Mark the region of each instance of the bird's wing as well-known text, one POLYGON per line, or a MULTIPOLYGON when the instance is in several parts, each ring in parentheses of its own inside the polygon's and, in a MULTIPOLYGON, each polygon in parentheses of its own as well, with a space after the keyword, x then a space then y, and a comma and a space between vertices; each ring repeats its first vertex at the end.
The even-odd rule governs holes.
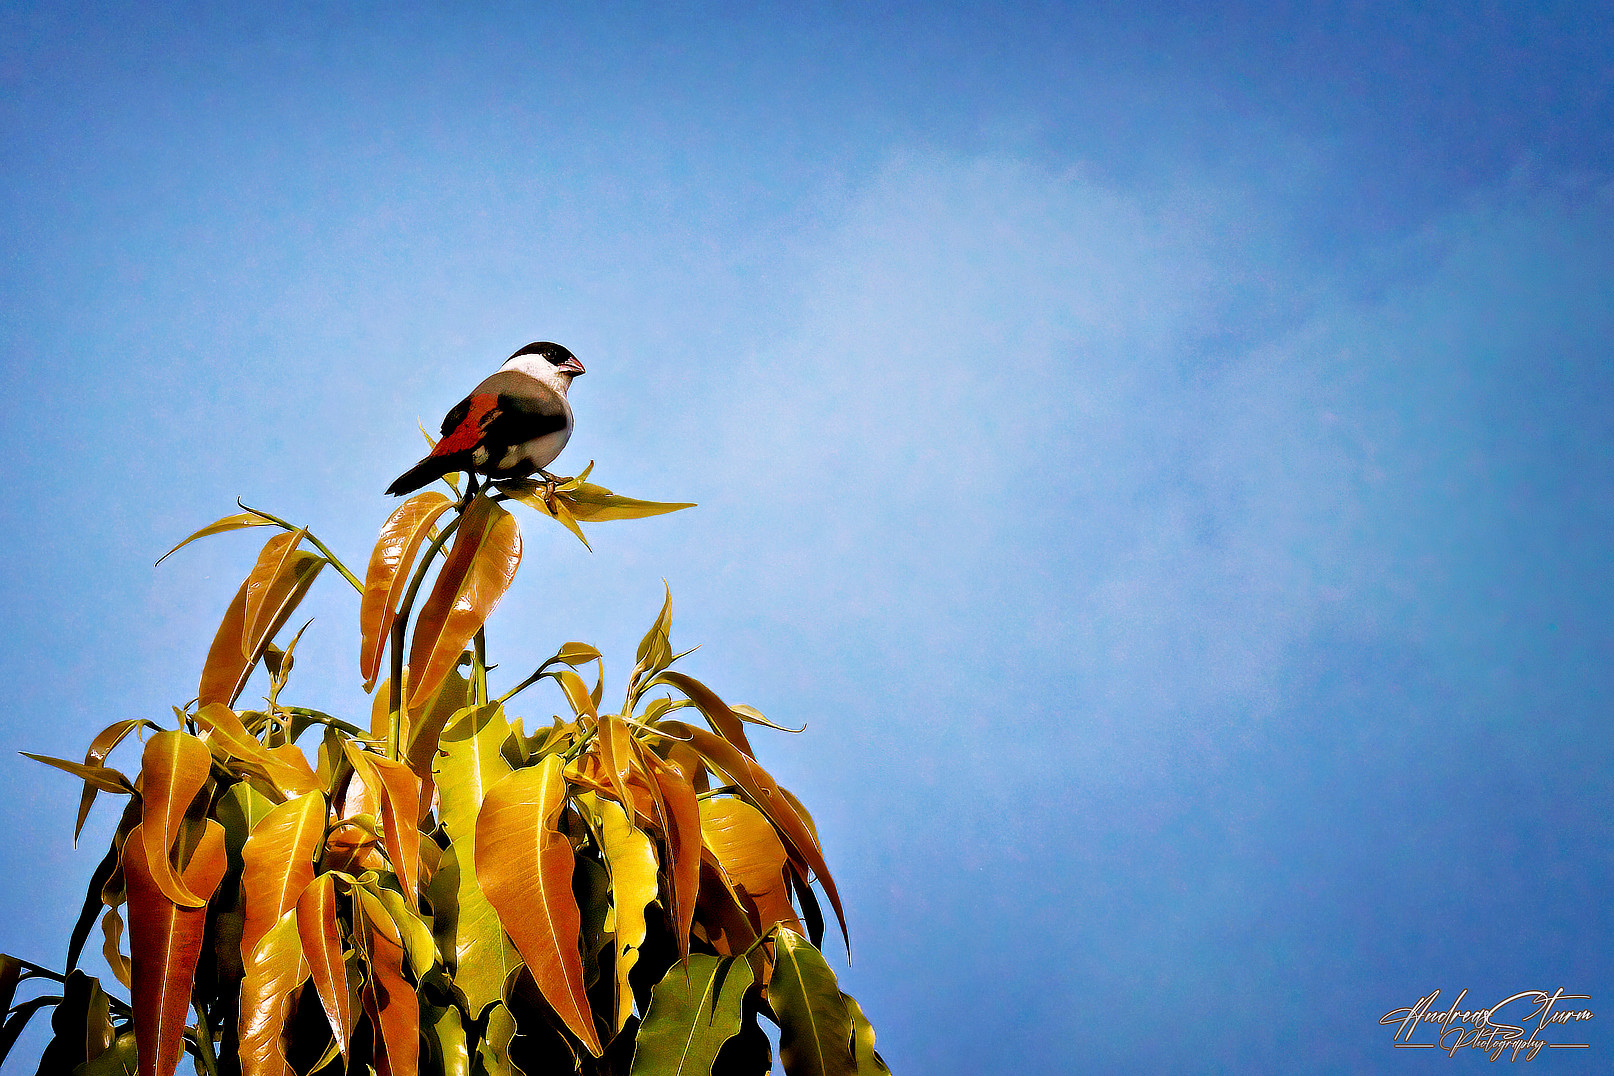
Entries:
POLYGON ((544 435, 567 429, 570 423, 570 411, 563 397, 548 386, 524 374, 513 371, 500 371, 485 379, 476 389, 476 394, 493 394, 496 398, 496 407, 480 420, 488 442, 504 446, 521 444, 544 435))

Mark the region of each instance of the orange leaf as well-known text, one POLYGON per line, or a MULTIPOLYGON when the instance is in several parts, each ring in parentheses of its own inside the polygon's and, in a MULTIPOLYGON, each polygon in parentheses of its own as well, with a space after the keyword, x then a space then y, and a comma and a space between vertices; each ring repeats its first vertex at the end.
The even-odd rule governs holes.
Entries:
POLYGON ((406 500, 384 523, 369 563, 360 610, 361 645, 360 668, 366 691, 370 690, 379 675, 398 601, 409 580, 416 556, 436 521, 452 506, 452 501, 441 493, 429 491, 406 500))
POLYGON ((754 929, 761 934, 775 923, 798 924, 798 919, 789 900, 785 872, 787 854, 774 827, 759 810, 742 800, 731 797, 715 797, 701 802, 699 807, 703 839, 714 855, 751 919, 754 929))
POLYGON ((597 1058, 603 1054, 586 996, 579 944, 581 917, 571 886, 575 858, 569 840, 558 828, 567 797, 559 755, 548 755, 535 767, 518 770, 501 779, 487 791, 475 828, 476 878, 552 1009, 597 1058))
POLYGON ((634 756, 631 745, 632 734, 627 725, 616 715, 606 714, 599 717, 598 733, 595 744, 607 778, 613 788, 615 798, 632 816, 636 806, 628 781, 634 756))
POLYGON ((270 750, 246 729, 238 714, 222 703, 211 703, 204 706, 194 715, 194 720, 209 732, 209 743, 218 747, 225 755, 239 760, 260 773, 285 795, 294 796, 317 790, 319 783, 301 750, 294 745, 286 745, 270 750))
MULTIPOLYGON (((103 765, 108 754, 132 731, 142 723, 142 719, 128 719, 109 726, 96 736, 86 753, 84 760, 85 765, 99 767, 103 765)), ((81 795, 80 806, 75 828, 74 839, 76 843, 99 790, 87 781, 81 795)))
POLYGON ((420 833, 418 829, 420 780, 406 765, 363 750, 349 740, 344 746, 347 756, 363 783, 380 802, 382 831, 388 856, 411 905, 418 904, 416 892, 419 874, 420 833))
POLYGON ((243 658, 251 658, 250 642, 256 639, 267 625, 266 617, 272 615, 272 607, 266 606, 273 584, 287 569, 292 555, 307 533, 304 528, 293 532, 285 532, 274 535, 265 544, 253 569, 246 580, 246 598, 244 607, 243 658))
POLYGON ((269 643, 294 610, 325 564, 325 559, 307 551, 295 550, 287 557, 281 574, 272 581, 262 600, 260 621, 261 632, 256 636, 247 635, 247 603, 250 578, 243 582, 220 624, 205 663, 198 692, 200 705, 213 703, 233 704, 269 643))
POLYGON ((521 537, 513 516, 486 497, 477 498, 465 512, 451 548, 430 595, 417 618, 408 664, 420 678, 409 685, 410 708, 430 697, 457 662, 470 638, 480 629, 510 585, 521 558, 521 537))
POLYGON ((820 880, 836 914, 849 950, 849 937, 842 907, 834 881, 829 873, 816 839, 772 777, 753 760, 742 753, 729 741, 706 730, 676 721, 666 721, 660 726, 670 734, 684 738, 711 764, 724 772, 768 818, 779 832, 791 857, 805 865, 820 880))
POLYGON ((335 878, 329 873, 319 876, 302 891, 296 905, 296 929, 320 999, 339 1049, 345 1061, 354 1026, 346 972, 337 922, 335 878))
POLYGON ((245 919, 241 944, 242 962, 249 962, 260 940, 295 904, 314 876, 314 862, 325 836, 326 806, 324 796, 316 792, 311 792, 273 808, 252 830, 242 850, 243 865, 241 888, 245 919))
POLYGON ((420 1006, 416 994, 404 976, 405 947, 397 926, 381 902, 370 893, 358 888, 354 897, 362 906, 364 919, 367 923, 367 953, 370 975, 363 988, 362 997, 371 1022, 380 1032, 381 1048, 376 1051, 375 1064, 379 1076, 417 1076, 418 1064, 420 1006))
POLYGON ((242 1076, 293 1076, 294 1071, 286 1058, 288 1022, 294 1012, 296 991, 310 976, 310 967, 304 954, 296 926, 296 912, 287 913, 265 933, 256 948, 245 958, 238 1029, 238 1052, 242 1076))
MULTIPOLYGON (((169 856, 185 813, 209 777, 212 757, 206 746, 196 737, 178 731, 164 731, 153 736, 146 745, 142 762, 142 824, 148 837, 139 847, 145 854, 149 873, 158 889, 172 902, 190 908, 202 908, 207 899, 190 891, 173 868, 169 856)), ((125 868, 130 858, 126 845, 125 868)))
POLYGON ((204 894, 201 907, 182 907, 164 896, 147 864, 154 859, 166 862, 166 857, 146 848, 144 823, 132 829, 125 843, 123 866, 129 906, 129 929, 132 965, 132 1004, 138 1047, 138 1076, 172 1076, 180 1057, 197 962, 201 950, 207 915, 205 904, 217 888, 228 866, 223 826, 206 819, 204 834, 182 875, 186 891, 204 894))
POLYGON ((699 804, 695 791, 680 771, 670 766, 651 751, 645 750, 640 755, 653 785, 659 792, 664 812, 664 832, 668 847, 667 869, 676 939, 681 957, 688 957, 689 936, 699 885, 702 841, 699 804))

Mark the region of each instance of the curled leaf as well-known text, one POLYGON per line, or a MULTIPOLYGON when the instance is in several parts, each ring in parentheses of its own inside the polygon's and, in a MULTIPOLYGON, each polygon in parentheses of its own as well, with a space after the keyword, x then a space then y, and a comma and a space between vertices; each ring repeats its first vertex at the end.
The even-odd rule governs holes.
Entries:
POLYGON ((174 730, 155 734, 147 743, 142 759, 142 843, 125 845, 124 870, 129 871, 130 860, 143 854, 153 882, 168 899, 187 908, 202 908, 207 898, 188 890, 170 862, 170 850, 178 836, 180 823, 190 805, 207 781, 211 768, 211 756, 204 744, 194 736, 174 730))

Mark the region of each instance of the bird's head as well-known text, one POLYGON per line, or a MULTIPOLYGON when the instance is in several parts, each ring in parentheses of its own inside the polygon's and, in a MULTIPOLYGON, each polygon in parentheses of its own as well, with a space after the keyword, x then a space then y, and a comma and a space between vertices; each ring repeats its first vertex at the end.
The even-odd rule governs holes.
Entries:
POLYGON ((517 370, 551 386, 564 395, 573 378, 585 372, 583 365, 567 348, 553 342, 533 342, 518 350, 503 364, 503 368, 517 370))

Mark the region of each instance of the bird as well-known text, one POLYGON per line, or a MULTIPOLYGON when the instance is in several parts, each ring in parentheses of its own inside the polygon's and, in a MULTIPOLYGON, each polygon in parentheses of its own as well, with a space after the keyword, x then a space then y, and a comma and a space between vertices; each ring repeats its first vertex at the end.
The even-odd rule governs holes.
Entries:
POLYGON ((571 434, 574 418, 566 395, 573 379, 585 372, 583 365, 566 347, 542 340, 520 348, 446 415, 441 428, 441 437, 428 456, 388 486, 387 494, 400 497, 458 470, 467 472, 470 492, 474 492, 478 473, 493 479, 523 478, 536 472, 553 481, 544 469, 560 454, 571 434))

